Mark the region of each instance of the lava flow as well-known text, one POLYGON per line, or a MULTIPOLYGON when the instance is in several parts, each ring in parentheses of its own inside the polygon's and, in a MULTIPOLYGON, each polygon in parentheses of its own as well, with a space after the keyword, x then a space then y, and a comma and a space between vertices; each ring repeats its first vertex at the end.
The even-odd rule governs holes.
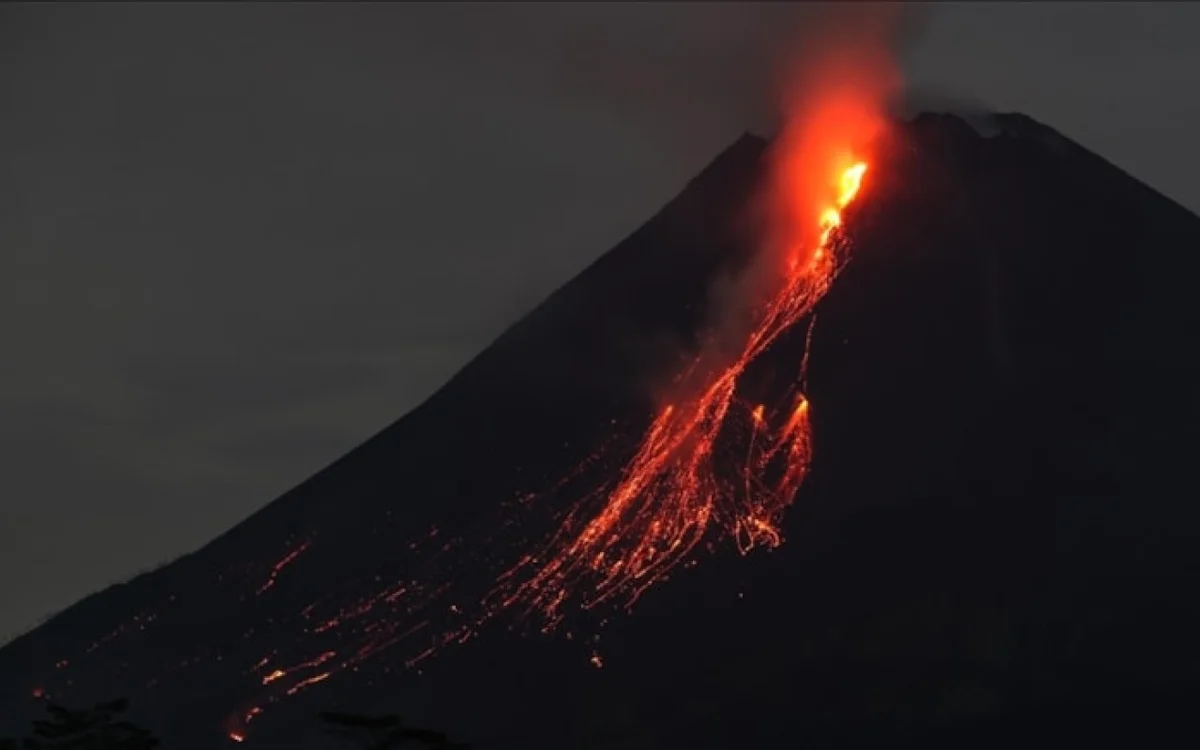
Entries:
MULTIPOLYGON (((737 399, 739 380, 749 366, 783 334, 809 314, 831 285, 843 262, 842 211, 856 197, 868 166, 856 160, 835 175, 831 203, 816 216, 816 244, 807 255, 800 247, 792 251, 781 288, 762 308, 741 352, 691 399, 666 406, 654 420, 616 486, 584 500, 569 513, 543 553, 526 557, 503 578, 497 593, 501 607, 516 605, 543 612, 551 627, 562 618, 564 604, 576 597, 585 609, 616 598, 631 605, 643 591, 681 563, 714 526, 735 539, 741 553, 761 545, 776 546, 781 542, 780 521, 812 462, 808 399, 797 386, 786 414, 766 416, 763 406, 749 407, 737 399), (714 460, 717 441, 731 421, 740 419, 749 425, 750 437, 746 461, 737 478, 722 477, 714 460)), ((797 383, 803 384, 806 360, 801 365, 797 383)))
MULTIPOLYGON (((577 496, 540 546, 511 553, 504 528, 517 523, 510 504, 460 532, 441 535, 437 527, 402 548, 410 573, 401 579, 376 573, 371 581, 349 581, 344 590, 323 591, 313 600, 305 587, 288 585, 290 577, 307 575, 328 551, 312 532, 301 539, 288 538, 271 564, 235 565, 217 577, 213 595, 236 596, 238 607, 258 607, 261 619, 229 631, 176 663, 145 669, 145 688, 198 663, 238 658, 251 682, 224 730, 231 741, 242 742, 272 706, 390 651, 397 667, 412 667, 443 648, 475 637, 486 623, 508 614, 536 614, 552 630, 571 612, 607 604, 627 607, 690 558, 700 544, 727 536, 741 553, 782 543, 781 520, 812 465, 811 406, 805 393, 808 347, 806 343, 790 389, 761 405, 748 397, 747 372, 784 336, 807 322, 810 335, 812 314, 846 262, 851 243, 843 228, 843 211, 857 198, 869 166, 859 147, 873 140, 879 124, 868 98, 847 94, 818 101, 776 141, 775 176, 783 180, 768 191, 784 218, 770 228, 781 232, 755 256, 769 271, 769 293, 758 287, 749 324, 735 335, 723 329, 722 347, 702 350, 645 432, 620 473, 577 496), (244 590, 239 580, 251 572, 255 578, 244 590)), ((92 645, 81 659, 122 635, 163 626, 163 618, 182 622, 188 610, 170 593, 163 615, 144 612, 92 645)), ((535 495, 521 500, 523 510, 544 509, 607 463, 602 447, 535 503, 535 495)), ((593 648, 590 663, 603 667, 603 658, 593 648)))
MULTIPOLYGON (((809 251, 797 245, 784 264, 786 273, 776 293, 761 307, 738 355, 704 384, 690 384, 698 395, 666 406, 653 421, 617 483, 593 492, 574 505, 538 554, 528 554, 502 574, 477 611, 468 614, 449 604, 449 611, 466 617, 458 626, 434 626, 416 613, 446 606, 447 583, 419 593, 415 582, 386 589, 309 631, 313 637, 343 625, 346 619, 376 615, 362 633, 366 641, 350 651, 330 650, 286 668, 268 668, 268 657, 254 665, 263 687, 280 686, 261 699, 270 704, 324 681, 337 671, 350 668, 428 627, 434 633, 419 652, 411 652, 403 663, 413 666, 449 644, 467 640, 486 622, 510 610, 541 612, 551 630, 563 619, 567 603, 576 602, 586 609, 615 598, 628 606, 685 559, 714 528, 733 537, 740 551, 781 544, 780 519, 807 473, 812 458, 808 400, 802 392, 808 347, 787 407, 776 414, 740 400, 737 385, 745 372, 779 337, 806 318, 832 284, 845 259, 847 243, 841 231, 842 211, 856 197, 867 169, 867 162, 848 160, 834 173, 827 206, 817 212, 809 233, 814 239, 809 251), (749 429, 744 464, 729 477, 718 471, 715 450, 724 431, 738 421, 749 429), (374 611, 386 603, 389 613, 374 611), (410 595, 414 604, 401 606, 410 595)), ((229 737, 240 742, 250 721, 263 711, 261 702, 231 718, 229 737)), ((274 576, 307 547, 303 545, 271 568, 274 576)), ((698 377, 704 373, 699 356, 689 373, 698 377)), ((600 668, 604 660, 594 651, 589 662, 600 668)))

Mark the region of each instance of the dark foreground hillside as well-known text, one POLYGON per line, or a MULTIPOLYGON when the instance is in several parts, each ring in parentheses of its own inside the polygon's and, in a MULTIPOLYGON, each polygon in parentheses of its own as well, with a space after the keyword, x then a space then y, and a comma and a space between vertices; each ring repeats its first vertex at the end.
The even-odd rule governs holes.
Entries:
MULTIPOLYGON (((842 745, 996 747, 1146 739, 1192 729, 1185 719, 1198 696, 1200 520, 1192 471, 1200 371, 1189 349, 1200 328, 1192 291, 1200 266, 1200 219, 1024 115, 1001 115, 987 138, 952 116, 924 115, 899 127, 881 149, 847 225, 854 258, 817 310, 809 372, 816 455, 813 472, 787 517, 785 546, 743 558, 721 550, 647 594, 631 616, 612 620, 602 634, 603 670, 588 665, 592 647, 564 637, 520 636, 498 627, 409 671, 399 645, 269 708, 251 727, 246 747, 321 747, 309 719, 323 707, 398 712, 486 748, 708 748, 842 745)), ((383 587, 437 568, 407 546, 434 524, 450 540, 521 492, 540 488, 575 465, 601 439, 634 442, 654 406, 649 395, 698 336, 714 279, 745 262, 752 235, 746 207, 758 182, 766 143, 747 135, 726 151, 660 214, 508 331, 425 404, 202 550, 153 573, 95 595, 0 650, 0 734, 14 733, 40 708, 29 694, 35 685, 72 704, 128 694, 141 721, 163 736, 166 748, 210 748, 227 741, 228 718, 261 700, 260 659, 289 663, 356 647, 383 614, 315 634, 310 614, 348 613, 383 587)), ((458 582, 482 576, 494 552, 478 548, 441 573, 458 582)), ((765 369, 793 373, 804 353, 801 334, 774 350, 765 369)))

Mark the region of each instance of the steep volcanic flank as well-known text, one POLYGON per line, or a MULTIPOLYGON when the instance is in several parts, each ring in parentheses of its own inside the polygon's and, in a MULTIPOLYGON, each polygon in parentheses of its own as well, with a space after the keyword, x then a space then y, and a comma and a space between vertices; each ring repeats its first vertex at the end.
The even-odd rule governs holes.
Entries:
POLYGON ((865 165, 849 160, 823 236, 797 262, 807 275, 789 276, 733 359, 682 400, 663 406, 664 375, 701 367, 712 289, 756 261, 752 200, 763 177, 765 142, 745 135, 657 216, 507 332, 425 404, 199 552, 82 602, 0 651, 0 734, 15 733, 37 708, 34 687, 70 704, 125 694, 171 748, 206 748, 235 739, 262 747, 315 747, 310 719, 317 708, 395 711, 489 747, 730 747, 784 739, 811 744, 843 732, 894 732, 970 718, 992 737, 997 715, 1063 716, 1061 702, 1112 701, 1134 714, 1134 695, 1190 684, 1198 675, 1196 572, 1200 523, 1187 459, 1195 443, 1197 371, 1186 348, 1199 328, 1190 296, 1200 220, 1103 161, 1023 115, 997 116, 998 133, 987 138, 952 116, 926 115, 894 128, 865 165), (603 512, 631 519, 646 507, 674 509, 640 525, 638 541, 614 537, 603 512), (600 478, 612 478, 586 513, 573 503, 600 478), (672 579, 646 593, 642 584, 669 570, 672 579))

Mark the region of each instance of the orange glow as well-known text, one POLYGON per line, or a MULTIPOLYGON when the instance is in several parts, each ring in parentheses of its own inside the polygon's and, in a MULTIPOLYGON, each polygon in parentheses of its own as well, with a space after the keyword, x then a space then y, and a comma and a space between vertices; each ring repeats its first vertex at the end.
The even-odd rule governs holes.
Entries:
POLYGON ((245 735, 239 732, 235 731, 230 731, 228 734, 229 739, 237 743, 241 743, 245 741, 245 735))

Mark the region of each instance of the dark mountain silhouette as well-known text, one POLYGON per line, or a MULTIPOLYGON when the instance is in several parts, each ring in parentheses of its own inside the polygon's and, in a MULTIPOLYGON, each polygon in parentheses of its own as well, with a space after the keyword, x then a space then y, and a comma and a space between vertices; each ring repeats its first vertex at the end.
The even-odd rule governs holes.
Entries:
MULTIPOLYGON (((952 115, 922 115, 893 129, 846 224, 854 257, 817 311, 808 372, 816 453, 813 471, 787 517, 785 546, 743 559, 720 549, 649 593, 630 616, 614 618, 602 629, 603 670, 586 664, 595 646, 570 622, 560 636, 518 635, 498 626, 409 670, 403 665, 425 634, 364 660, 253 717, 246 746, 323 747, 315 716, 322 710, 401 715, 484 748, 708 748, 792 746, 1073 744, 1183 732, 1196 695, 1200 513, 1191 472, 1200 374, 1188 349, 1199 328, 1191 291, 1200 266, 1200 219, 1052 130, 1022 115, 999 115, 986 137, 952 115)), ((754 225, 749 210, 768 144, 746 135, 723 153, 657 216, 521 320, 417 409, 198 552, 83 601, 0 650, 0 734, 14 734, 40 709, 32 688, 77 706, 124 694, 168 748, 209 748, 228 741, 229 716, 261 704, 263 669, 355 651, 382 616, 356 614, 355 606, 419 576, 454 582, 464 592, 477 591, 500 553, 549 528, 549 509, 503 506, 522 492, 542 489, 587 457, 600 439, 633 445, 656 405, 652 395, 703 330, 714 280, 749 261, 754 225), (335 614, 352 623, 313 633, 335 614), (518 514, 525 525, 508 529, 501 520, 518 514)), ((803 331, 773 349, 764 369, 794 372, 805 347, 803 331)), ((439 601, 436 625, 453 624, 454 592, 439 601)))

